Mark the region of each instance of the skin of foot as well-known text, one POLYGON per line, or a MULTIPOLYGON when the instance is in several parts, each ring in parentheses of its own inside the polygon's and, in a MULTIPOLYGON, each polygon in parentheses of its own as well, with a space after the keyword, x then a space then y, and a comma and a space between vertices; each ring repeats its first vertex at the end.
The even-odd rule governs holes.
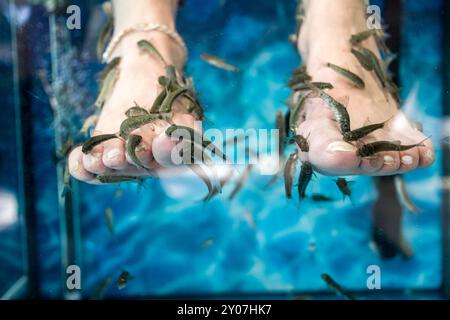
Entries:
MULTIPOLYGON (((138 49, 137 42, 144 39, 152 43, 168 63, 175 65, 180 71, 183 66, 183 53, 179 46, 169 37, 163 33, 157 32, 135 32, 124 37, 114 51, 111 59, 119 55, 122 59, 120 65, 120 74, 112 92, 102 109, 98 122, 95 128, 94 135, 118 132, 122 121, 126 118, 125 111, 137 103, 140 107, 149 108, 162 88, 158 83, 158 77, 165 74, 164 64, 157 58, 138 49)), ((164 131, 169 126, 168 122, 160 120, 151 124, 145 125, 133 132, 144 137, 141 143, 137 148, 137 156, 144 166, 150 170, 137 167, 127 156, 125 150, 125 141, 118 139, 109 140, 97 146, 88 154, 83 154, 80 147, 75 148, 69 155, 69 168, 71 175, 77 179, 90 183, 97 184, 96 175, 130 175, 140 177, 152 176, 154 171, 163 169, 160 162, 156 161, 154 151, 158 150, 158 160, 165 157, 160 154, 166 154, 168 159, 175 143, 166 136, 164 131)), ((115 35, 125 28, 144 22, 164 24, 174 29, 174 19, 176 7, 176 1, 160 0, 151 1, 143 0, 135 0, 131 6, 130 1, 116 0, 114 4, 114 15, 116 19, 115 35)), ((173 113, 172 122, 179 125, 193 127, 194 117, 185 112, 185 102, 179 98, 173 106, 173 113)))
MULTIPOLYGON (((317 171, 327 175, 391 175, 429 166, 433 163, 435 156, 432 141, 411 125, 402 113, 393 97, 384 92, 375 76, 362 68, 350 51, 352 47, 348 41, 351 35, 366 30, 364 0, 350 0, 336 1, 316 0, 314 1, 305 1, 305 18, 300 30, 297 47, 313 81, 330 82, 334 88, 325 92, 340 102, 347 103, 347 110, 350 116, 352 131, 365 125, 378 123, 391 119, 383 129, 379 129, 360 141, 352 143, 344 142, 333 112, 319 97, 306 99, 303 119, 298 122, 297 133, 309 138, 309 153, 300 152, 301 161, 309 161, 317 171), (382 152, 371 158, 361 158, 356 153, 357 147, 364 143, 370 143, 378 140, 399 141, 403 144, 415 144, 424 140, 423 146, 400 152, 382 152), (347 79, 326 66, 329 61, 355 73, 365 81, 365 89, 358 89, 347 79)), ((361 44, 378 54, 375 40, 371 37, 361 44)))

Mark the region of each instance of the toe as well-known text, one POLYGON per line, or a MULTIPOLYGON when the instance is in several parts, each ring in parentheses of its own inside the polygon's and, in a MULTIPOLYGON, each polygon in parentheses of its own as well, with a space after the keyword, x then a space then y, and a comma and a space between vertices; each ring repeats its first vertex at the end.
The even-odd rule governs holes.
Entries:
POLYGON ((383 159, 383 164, 379 171, 376 173, 379 175, 389 175, 396 174, 400 168, 401 164, 400 158, 400 154, 397 152, 387 152, 385 153, 380 153, 380 158, 383 159))
POLYGON ((103 164, 109 168, 118 170, 122 170, 126 168, 127 164, 125 157, 124 143, 120 140, 112 140, 104 143, 103 145, 104 149, 103 156, 103 164))
POLYGON ((399 169, 399 173, 403 173, 416 169, 419 163, 419 151, 417 147, 411 149, 406 151, 400 152, 400 160, 401 164, 399 169))
POLYGON ((82 157, 83 159, 83 154, 81 150, 81 147, 77 147, 69 154, 68 161, 69 173, 70 171, 71 176, 78 180, 89 182, 95 179, 95 177, 92 173, 87 171, 84 167, 82 157))
POLYGON ((359 167, 362 175, 374 175, 379 172, 382 168, 384 164, 384 157, 380 156, 381 155, 377 155, 373 157, 361 158, 361 159, 359 167))
POLYGON ((85 169, 90 172, 94 174, 101 174, 105 173, 107 169, 104 164, 102 159, 103 157, 103 146, 100 145, 95 148, 87 154, 83 154, 82 158, 82 162, 85 169))
POLYGON ((431 140, 426 140, 424 143, 424 147, 418 147, 420 160, 419 158, 419 167, 423 168, 432 165, 435 159, 435 157, 434 146, 431 140))

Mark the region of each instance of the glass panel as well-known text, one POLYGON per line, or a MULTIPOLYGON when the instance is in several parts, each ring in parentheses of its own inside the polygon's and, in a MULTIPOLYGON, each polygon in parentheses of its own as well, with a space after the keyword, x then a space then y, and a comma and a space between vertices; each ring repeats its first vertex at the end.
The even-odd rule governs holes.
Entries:
POLYGON ((24 273, 24 265, 23 261, 24 253, 24 245, 21 235, 24 226, 19 216, 19 208, 24 204, 20 203, 18 191, 19 186, 18 177, 18 171, 21 164, 18 160, 17 155, 16 121, 18 121, 15 111, 15 100, 14 89, 18 84, 14 82, 13 65, 13 54, 10 25, 8 13, 8 6, 6 5, 0 12, 0 103, 1 109, 0 126, 2 129, 0 131, 0 297, 7 292, 7 291, 24 273))

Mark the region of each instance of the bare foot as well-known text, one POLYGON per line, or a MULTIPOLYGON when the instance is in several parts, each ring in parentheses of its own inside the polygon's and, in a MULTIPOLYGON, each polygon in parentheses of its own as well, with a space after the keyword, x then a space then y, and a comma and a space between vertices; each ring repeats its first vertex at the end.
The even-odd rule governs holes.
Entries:
MULTIPOLYGON (((95 129, 94 135, 118 132, 122 121, 126 118, 124 112, 136 103, 140 106, 148 109, 162 88, 158 83, 158 77, 165 74, 164 64, 154 56, 139 50, 137 42, 143 39, 150 41, 158 50, 167 62, 181 69, 184 58, 180 49, 176 43, 165 34, 157 32, 140 32, 127 35, 122 40, 112 56, 121 56, 120 74, 112 93, 105 103, 95 129)), ((137 156, 144 166, 151 170, 147 170, 137 167, 126 155, 124 141, 119 139, 109 140, 97 146, 88 154, 83 154, 80 147, 73 150, 69 156, 69 168, 71 175, 77 179, 91 183, 99 183, 94 177, 99 174, 128 175, 140 177, 145 177, 153 175, 152 171, 160 169, 160 164, 156 161, 152 151, 156 148, 160 151, 169 153, 175 144, 163 133, 170 123, 161 120, 154 123, 143 126, 133 133, 140 135, 144 138, 137 149, 137 156)), ((193 127, 195 118, 186 112, 182 100, 174 105, 172 123, 193 127)), ((129 21, 131 25, 136 24, 129 21)))
MULTIPOLYGON (((382 122, 392 118, 383 129, 378 130, 369 135, 364 142, 372 142, 378 140, 399 141, 403 144, 414 144, 425 140, 426 136, 411 125, 401 112, 392 96, 385 94, 376 78, 362 68, 356 58, 351 54, 349 41, 350 35, 366 29, 362 5, 364 1, 344 0, 355 7, 338 4, 331 6, 329 2, 317 1, 309 1, 305 19, 299 34, 298 49, 313 81, 329 82, 335 87, 326 93, 341 102, 348 98, 347 110, 350 116, 352 130, 370 124, 382 122), (339 65, 359 75, 365 81, 365 89, 358 89, 348 80, 326 66, 327 61, 339 65), (343 8, 353 18, 347 19, 339 15, 343 8)), ((297 133, 307 136, 310 148, 308 154, 301 152, 301 159, 310 161, 318 172, 328 175, 388 175, 407 172, 422 167, 427 167, 434 162, 434 148, 431 140, 426 140, 423 147, 417 147, 401 152, 382 152, 371 158, 362 158, 356 155, 356 144, 344 142, 333 112, 320 98, 309 98, 305 104, 304 120, 297 126, 297 133)), ((370 37, 361 44, 374 52, 378 52, 374 40, 370 37)))

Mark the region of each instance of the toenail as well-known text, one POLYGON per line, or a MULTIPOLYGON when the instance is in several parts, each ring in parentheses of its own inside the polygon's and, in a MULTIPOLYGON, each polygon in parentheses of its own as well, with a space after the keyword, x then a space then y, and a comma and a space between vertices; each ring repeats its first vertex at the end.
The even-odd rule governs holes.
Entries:
POLYGON ((413 158, 410 156, 406 155, 404 156, 403 156, 401 160, 403 164, 407 165, 411 165, 413 162, 413 158))
POLYGON ((357 148, 350 144, 346 142, 340 141, 336 141, 331 143, 330 143, 327 148, 327 151, 330 152, 334 153, 335 152, 356 152, 357 150, 357 148))
POLYGON ((384 157, 384 163, 388 165, 393 165, 395 162, 394 158, 392 156, 386 155, 384 157))
POLYGON ((107 160, 111 160, 117 158, 121 153, 119 149, 111 149, 111 150, 107 152, 106 157, 107 160))
POLYGON ((95 153, 93 154, 88 154, 86 158, 88 165, 94 166, 98 164, 100 160, 101 154, 102 153, 95 153))
POLYGON ((433 153, 429 148, 426 153, 426 157, 430 160, 434 159, 433 158, 433 153))
POLYGON ((146 145, 144 143, 140 143, 136 148, 136 152, 143 152, 147 151, 146 145))
POLYGON ((79 165, 79 161, 72 161, 74 162, 70 162, 69 171, 74 173, 77 172, 78 172, 80 164, 79 165))

